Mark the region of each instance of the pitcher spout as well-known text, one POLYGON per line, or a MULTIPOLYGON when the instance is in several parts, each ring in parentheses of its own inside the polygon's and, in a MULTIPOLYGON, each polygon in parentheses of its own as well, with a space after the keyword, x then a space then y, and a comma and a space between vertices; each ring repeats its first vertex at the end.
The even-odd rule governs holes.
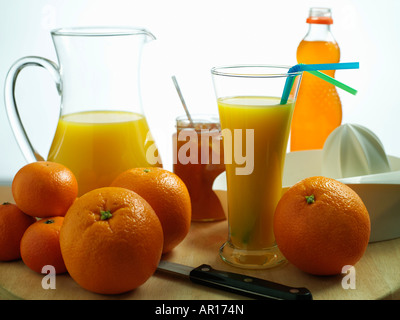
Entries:
POLYGON ((156 40, 156 38, 153 33, 152 33, 146 29, 141 29, 146 36, 147 36, 146 41, 146 42, 150 42, 151 41, 156 40))

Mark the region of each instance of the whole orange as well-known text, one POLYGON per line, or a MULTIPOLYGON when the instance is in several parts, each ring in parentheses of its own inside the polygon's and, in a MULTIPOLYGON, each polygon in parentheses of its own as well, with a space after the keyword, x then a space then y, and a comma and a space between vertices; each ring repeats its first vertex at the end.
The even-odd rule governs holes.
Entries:
POLYGON ((23 166, 16 174, 12 182, 12 193, 17 206, 27 214, 36 217, 42 217, 64 216, 70 206, 76 198, 78 193, 78 183, 73 173, 68 168, 61 164, 47 161, 38 161, 23 166))
POLYGON ((0 205, 0 261, 9 261, 19 259, 21 258, 20 249, 20 242, 23 235, 26 229, 32 224, 36 221, 36 219, 26 214, 19 209, 16 205, 11 203, 6 202, 0 205))
POLYGON ((127 188, 137 193, 145 199, 152 207, 160 220, 164 234, 164 240, 163 253, 167 253, 181 243, 188 233, 190 228, 191 218, 191 204, 188 189, 181 179, 175 174, 163 168, 133 168, 122 173, 112 182, 111 186, 127 188))
POLYGON ((345 265, 354 265, 361 259, 368 245, 371 228, 369 214, 363 202, 356 192, 346 185, 336 180, 318 176, 304 179, 287 190, 277 205, 274 217, 274 231, 277 245, 289 262, 305 272, 317 275, 329 275, 340 274, 345 265))
POLYGON ((60 230, 63 223, 64 217, 60 216, 55 216, 57 217, 46 218, 39 220, 30 226, 25 232, 20 242, 21 257, 24 263, 32 270, 41 274, 42 268, 46 265, 50 265, 54 267, 57 275, 63 273, 67 272, 61 253, 59 238, 60 230))
POLYGON ((67 212, 60 234, 60 242, 62 254, 69 274, 79 285, 90 291, 103 294, 117 294, 132 290, 143 284, 154 273, 161 258, 163 241, 163 234, 160 222, 151 206, 142 197, 131 191, 123 188, 105 187, 90 191, 77 199, 67 212))

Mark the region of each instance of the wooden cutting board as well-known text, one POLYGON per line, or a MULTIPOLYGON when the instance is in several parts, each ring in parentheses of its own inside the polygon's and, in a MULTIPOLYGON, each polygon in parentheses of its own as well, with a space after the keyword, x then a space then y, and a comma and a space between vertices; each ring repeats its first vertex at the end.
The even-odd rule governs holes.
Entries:
MULTIPOLYGON (((366 252, 362 258, 355 266, 355 289, 346 289, 342 286, 342 282, 349 284, 347 280, 347 274, 326 277, 314 276, 304 273, 289 263, 279 267, 267 270, 244 270, 233 267, 225 263, 219 258, 218 251, 220 246, 227 239, 227 220, 218 222, 193 223, 186 239, 170 253, 164 256, 163 259, 195 267, 205 263, 216 269, 244 274, 295 287, 305 287, 311 290, 314 300, 329 299, 400 299, 400 238, 386 241, 369 244, 366 252)), ((90 292, 82 288, 67 274, 56 275, 56 289, 45 289, 41 286, 44 275, 36 273, 28 269, 21 260, 10 262, 0 262, 0 299, 66 299, 136 299, 159 300, 178 300, 182 299, 197 300, 211 300, 246 299, 245 297, 191 283, 186 280, 156 272, 147 282, 140 287, 130 292, 119 295, 101 295, 90 292)), ((0 186, 0 202, 13 202, 10 187, 0 186)))

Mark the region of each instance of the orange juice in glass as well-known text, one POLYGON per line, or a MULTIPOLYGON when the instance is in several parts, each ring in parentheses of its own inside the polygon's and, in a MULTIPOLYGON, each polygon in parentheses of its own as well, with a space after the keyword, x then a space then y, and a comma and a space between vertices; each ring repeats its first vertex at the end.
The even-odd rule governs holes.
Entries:
POLYGON ((215 116, 207 115, 192 115, 192 124, 186 116, 178 117, 176 121, 177 132, 173 135, 174 153, 173 170, 183 181, 186 185, 190 195, 192 207, 192 221, 212 221, 223 220, 226 218, 221 204, 218 198, 212 189, 213 182, 217 176, 225 170, 224 157, 219 119, 215 116))
POLYGON ((220 249, 220 255, 223 260, 233 265, 245 268, 267 268, 275 266, 285 261, 276 245, 273 230, 273 217, 276 206, 281 197, 283 170, 291 122, 299 81, 295 81, 294 88, 286 104, 280 104, 280 99, 287 77, 302 77, 298 74, 287 74, 289 67, 260 66, 229 66, 212 69, 213 78, 219 111, 224 145, 227 184, 229 233, 228 240, 220 249))

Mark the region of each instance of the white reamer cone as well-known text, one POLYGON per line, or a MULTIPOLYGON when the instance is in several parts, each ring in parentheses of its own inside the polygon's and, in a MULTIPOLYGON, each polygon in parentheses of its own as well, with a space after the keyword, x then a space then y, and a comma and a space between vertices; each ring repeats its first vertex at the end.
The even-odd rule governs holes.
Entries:
POLYGON ((370 130, 363 126, 355 124, 343 124, 337 128, 330 134, 325 143, 323 148, 321 173, 325 176, 337 179, 388 172, 391 172, 389 161, 382 144, 378 137, 370 130))

